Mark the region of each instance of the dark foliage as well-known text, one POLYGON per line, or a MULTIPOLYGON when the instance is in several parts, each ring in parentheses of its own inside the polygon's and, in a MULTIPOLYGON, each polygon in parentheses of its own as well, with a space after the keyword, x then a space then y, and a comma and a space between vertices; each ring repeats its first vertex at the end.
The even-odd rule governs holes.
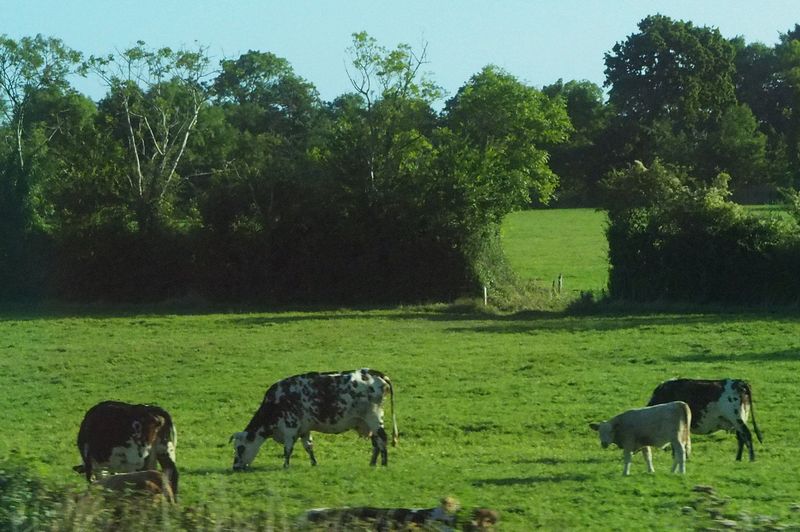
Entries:
POLYGON ((767 218, 750 214, 726 199, 728 195, 725 175, 708 187, 698 187, 678 172, 665 167, 657 161, 649 170, 638 164, 610 176, 605 183, 610 198, 617 199, 624 193, 629 197, 627 205, 608 199, 610 225, 608 230, 610 269, 609 287, 612 298, 639 301, 713 302, 755 304, 762 303, 796 303, 800 297, 800 279, 796 274, 800 266, 800 234, 796 223, 776 218, 767 218))

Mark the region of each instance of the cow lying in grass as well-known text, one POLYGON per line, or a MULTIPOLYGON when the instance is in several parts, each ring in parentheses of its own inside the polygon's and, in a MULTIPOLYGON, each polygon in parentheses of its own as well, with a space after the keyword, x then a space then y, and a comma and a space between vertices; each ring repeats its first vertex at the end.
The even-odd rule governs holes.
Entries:
POLYGON ((591 428, 598 431, 602 447, 607 448, 612 442, 624 450, 624 475, 629 475, 632 455, 641 449, 649 472, 654 472, 650 447, 662 447, 670 443, 672 447, 673 459, 672 472, 685 473, 685 462, 690 452, 691 445, 690 438, 691 412, 688 405, 680 400, 664 404, 629 410, 618 415, 605 422, 590 423, 591 428))
POLYGON ((101 478, 93 482, 92 485, 114 492, 127 493, 138 495, 152 496, 156 499, 162 499, 169 503, 175 503, 176 499, 170 483, 160 471, 154 470, 146 470, 136 472, 115 474, 101 478))
POLYGON ((372 530, 408 530, 412 529, 435 530, 454 530, 459 529, 472 532, 493 530, 498 520, 497 511, 484 508, 475 509, 471 514, 469 519, 459 523, 459 514, 460 506, 457 500, 451 497, 444 497, 439 506, 432 508, 386 508, 364 507, 326 508, 310 510, 303 515, 303 524, 309 524, 315 527, 324 526, 328 529, 364 529, 368 526, 372 530))
POLYGON ((233 470, 237 471, 249 468, 265 439, 271 438, 284 445, 284 467, 288 467, 294 444, 300 438, 313 466, 317 463, 313 450, 311 431, 336 434, 355 429, 362 436, 371 437, 373 449, 370 465, 375 465, 380 453, 382 465, 387 465, 387 435, 384 429, 382 403, 386 394, 390 395, 392 406, 393 436, 392 444, 396 445, 398 433, 394 410, 393 387, 387 376, 378 371, 366 369, 335 373, 310 373, 289 377, 270 386, 259 408, 243 431, 233 434, 230 440, 233 444, 235 453, 233 470))
POLYGON ((654 390, 648 406, 679 400, 687 403, 692 411, 691 432, 695 434, 708 434, 720 430, 735 431, 738 443, 737 461, 741 460, 744 446, 748 448, 750 462, 756 459, 753 447, 752 436, 746 424, 748 417, 752 415, 753 428, 759 441, 762 442, 762 435, 757 425, 753 408, 752 392, 749 384, 743 380, 733 379, 711 380, 685 379, 681 378, 664 381, 654 390))

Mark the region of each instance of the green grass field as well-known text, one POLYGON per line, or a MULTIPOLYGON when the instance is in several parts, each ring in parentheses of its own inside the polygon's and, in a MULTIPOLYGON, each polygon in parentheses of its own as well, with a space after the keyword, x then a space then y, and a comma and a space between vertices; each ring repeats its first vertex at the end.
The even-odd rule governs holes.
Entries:
MULTIPOLYGON (((800 468, 794 431, 800 424, 797 372, 800 361, 800 321, 796 314, 768 312, 620 313, 579 316, 541 312, 509 315, 456 312, 445 305, 375 310, 183 313, 85 309, 5 310, 0 317, 0 458, 22 457, 48 482, 80 489, 83 480, 70 469, 80 461, 74 440, 84 411, 103 399, 159 403, 171 412, 177 425, 182 506, 206 506, 218 515, 268 513, 278 527, 289 524, 305 509, 324 506, 433 506, 444 495, 456 496, 464 507, 488 506, 500 511, 502 530, 550 529, 675 530, 704 526, 711 522, 692 487, 709 484, 724 500, 721 513, 743 525, 779 521, 799 528, 800 468), (367 366, 389 373, 395 385, 400 443, 389 451, 389 468, 369 468, 370 443, 351 433, 336 436, 314 435, 319 466, 312 468, 302 447, 297 445, 290 470, 282 469, 282 447, 267 441, 249 473, 233 473, 229 435, 244 428, 270 384, 283 377, 307 371, 352 369, 367 366), (603 450, 588 423, 646 403, 658 382, 676 376, 719 378, 729 376, 746 378, 753 384, 756 415, 766 441, 756 445, 757 462, 734 462, 736 438, 728 433, 695 438, 686 476, 671 475, 669 452, 654 453, 655 475, 648 475, 638 454, 629 477, 623 479, 621 450, 603 450)), ((582 251, 570 261, 576 284, 585 289, 599 282, 598 253, 582 251)), ((602 221, 597 215, 567 211, 565 225, 577 225, 576 219, 602 221)), ((565 250, 576 240, 535 244, 565 250)), ((546 215, 551 226, 559 226, 552 211, 537 211, 530 216, 546 215)), ((505 231, 507 244, 515 232, 505 231)))
POLYGON ((509 215, 504 222, 501 231, 503 246, 512 267, 522 278, 535 280, 548 289, 561 273, 563 274, 563 297, 577 296, 581 291, 591 290, 599 292, 607 288, 608 276, 608 247, 604 232, 608 218, 604 212, 591 209, 559 209, 555 210, 537 210, 516 212, 509 215))

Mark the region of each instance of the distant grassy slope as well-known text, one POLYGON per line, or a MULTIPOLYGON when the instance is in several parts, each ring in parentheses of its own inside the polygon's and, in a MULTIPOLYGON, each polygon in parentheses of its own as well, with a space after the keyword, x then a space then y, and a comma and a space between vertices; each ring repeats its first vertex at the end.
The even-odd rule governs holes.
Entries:
POLYGON ((582 290, 601 290, 606 288, 608 276, 607 243, 604 232, 607 217, 605 213, 591 209, 555 209, 551 210, 531 210, 512 213, 505 220, 501 230, 503 246, 513 269, 525 279, 533 279, 548 287, 561 272, 564 277, 564 288, 568 294, 575 294, 582 290))

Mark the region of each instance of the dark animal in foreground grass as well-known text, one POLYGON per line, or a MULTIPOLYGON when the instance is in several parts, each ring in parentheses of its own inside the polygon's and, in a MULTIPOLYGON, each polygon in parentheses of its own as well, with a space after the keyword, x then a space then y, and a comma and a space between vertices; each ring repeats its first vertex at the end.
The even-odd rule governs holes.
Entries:
POLYGON ((459 502, 451 497, 444 497, 439 506, 432 508, 386 508, 364 507, 326 508, 309 510, 303 517, 303 524, 339 529, 353 529, 392 530, 404 530, 420 528, 426 530, 448 530, 485 531, 493 530, 498 520, 497 511, 481 508, 472 511, 469 519, 459 523, 459 502))
POLYGON ((178 473, 176 462, 177 433, 171 417, 163 408, 154 405, 132 404, 114 401, 105 401, 94 406, 87 411, 81 423, 77 440, 77 444, 83 463, 74 467, 75 471, 84 474, 89 482, 102 470, 112 473, 124 473, 156 469, 156 462, 161 465, 163 472, 169 480, 172 491, 176 496, 178 492, 178 473))
POLYGON ((691 450, 690 436, 691 412, 687 403, 676 401, 670 403, 625 411, 605 422, 597 423, 590 423, 590 427, 599 432, 602 447, 607 448, 612 442, 624 450, 624 475, 629 475, 632 455, 641 449, 649 472, 654 472, 650 446, 660 447, 671 443, 673 456, 672 472, 685 473, 685 462, 691 450))
POLYGON ((688 404, 692 412, 691 432, 697 434, 706 434, 720 430, 735 431, 738 442, 736 461, 741 460, 744 446, 748 448, 750 461, 755 460, 752 436, 746 424, 748 417, 752 415, 753 427, 759 442, 762 442, 762 435, 757 425, 753 408, 752 392, 749 384, 744 380, 732 379, 712 380, 682 379, 663 381, 654 391, 648 405, 653 405, 680 400, 688 404))
POLYGON ((174 493, 170 483, 160 471, 154 470, 147 470, 128 473, 123 473, 107 476, 94 481, 92 485, 100 487, 106 490, 117 492, 125 494, 128 493, 136 495, 148 495, 158 499, 162 499, 169 503, 175 503, 176 501, 174 493))
POLYGON ((265 440, 270 437, 284 445, 284 467, 288 467, 294 444, 300 438, 312 464, 316 465, 311 432, 340 433, 353 429, 364 437, 371 436, 373 452, 370 464, 374 466, 380 453, 382 465, 387 465, 387 436, 384 428, 382 403, 387 391, 391 398, 393 429, 393 446, 397 443, 398 433, 394 409, 394 396, 391 382, 387 376, 377 370, 365 369, 333 373, 309 373, 286 378, 269 387, 261 405, 245 429, 231 436, 235 453, 233 467, 235 471, 248 469, 265 440))

